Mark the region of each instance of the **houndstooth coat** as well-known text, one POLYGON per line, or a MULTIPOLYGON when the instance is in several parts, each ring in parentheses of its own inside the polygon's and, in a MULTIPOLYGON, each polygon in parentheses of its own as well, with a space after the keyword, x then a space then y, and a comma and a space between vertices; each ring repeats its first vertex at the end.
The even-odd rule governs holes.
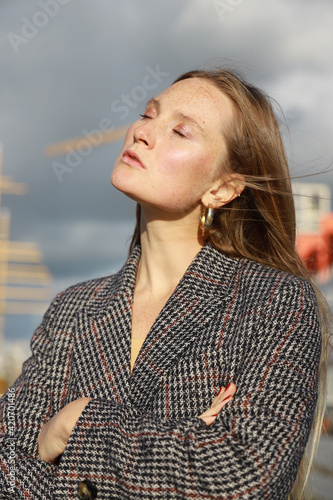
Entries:
POLYGON ((50 306, 32 339, 32 356, 23 366, 23 373, 15 384, 15 464, 11 459, 11 440, 8 393, 1 400, 0 476, 1 486, 0 498, 61 500, 83 498, 112 499, 258 499, 285 500, 292 486, 309 434, 317 397, 317 373, 321 347, 321 337, 315 297, 312 287, 304 280, 248 260, 228 258, 207 244, 197 255, 156 320, 143 345, 131 376, 130 365, 131 310, 140 248, 136 248, 120 272, 112 276, 79 284, 58 295, 50 306), (94 398, 84 410, 73 430, 59 465, 49 464, 38 459, 37 438, 42 426, 66 404, 84 396, 94 398), (197 417, 208 408, 221 385, 227 385, 231 380, 237 385, 235 399, 226 405, 210 427, 197 417), (78 483, 88 479, 88 496, 77 496, 78 483), (15 494, 9 489, 15 478, 15 494))

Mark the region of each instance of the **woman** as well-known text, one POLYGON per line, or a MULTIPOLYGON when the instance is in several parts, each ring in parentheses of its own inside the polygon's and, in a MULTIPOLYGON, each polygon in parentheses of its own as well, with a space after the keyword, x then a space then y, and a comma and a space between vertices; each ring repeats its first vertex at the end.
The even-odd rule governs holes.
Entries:
MULTIPOLYGON (((318 369, 326 326, 320 319, 315 293, 295 252, 295 229, 294 210, 287 164, 277 124, 267 97, 227 70, 188 72, 147 105, 143 116, 130 127, 112 173, 112 184, 138 203, 137 222, 129 258, 121 271, 113 276, 76 285, 55 297, 32 341, 33 356, 25 363, 22 375, 15 384, 16 438, 15 498, 104 498, 285 499, 295 482, 314 417, 318 391, 318 369)), ((9 498, 10 462, 5 396, 2 401, 1 475, 7 487, 0 498, 9 498)), ((298 498, 302 498, 301 484, 295 487, 298 498)))

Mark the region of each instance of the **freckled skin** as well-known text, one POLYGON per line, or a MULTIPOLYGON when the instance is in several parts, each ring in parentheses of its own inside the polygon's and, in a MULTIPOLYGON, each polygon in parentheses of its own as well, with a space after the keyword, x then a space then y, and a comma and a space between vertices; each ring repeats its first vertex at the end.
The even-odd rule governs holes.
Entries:
POLYGON ((160 106, 150 105, 145 110, 146 118, 141 118, 131 125, 128 131, 121 151, 115 163, 111 179, 114 186, 144 206, 154 207, 167 214, 187 214, 198 209, 203 195, 221 174, 221 166, 226 153, 226 149, 223 133, 232 118, 233 106, 229 98, 206 79, 194 78, 178 82, 167 89, 157 97, 160 106), (122 161, 123 152, 128 149, 135 151, 146 168, 142 169, 127 164, 122 161), (178 116, 177 111, 192 118, 202 127, 203 132, 190 121, 178 116), (176 131, 186 136, 182 138, 176 131))

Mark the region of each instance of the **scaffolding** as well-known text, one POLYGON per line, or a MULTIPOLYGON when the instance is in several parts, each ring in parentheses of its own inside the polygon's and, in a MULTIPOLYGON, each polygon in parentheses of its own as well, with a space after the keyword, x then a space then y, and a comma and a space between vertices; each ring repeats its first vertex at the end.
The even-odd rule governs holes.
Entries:
POLYGON ((2 175, 3 153, 3 148, 0 142, 0 360, 3 355, 4 349, 4 331, 6 315, 41 315, 47 307, 50 297, 51 276, 46 266, 42 264, 43 256, 41 251, 37 244, 32 242, 10 241, 10 228, 11 218, 10 211, 2 207, 2 194, 24 195, 27 191, 27 184, 15 182, 10 178, 2 175))

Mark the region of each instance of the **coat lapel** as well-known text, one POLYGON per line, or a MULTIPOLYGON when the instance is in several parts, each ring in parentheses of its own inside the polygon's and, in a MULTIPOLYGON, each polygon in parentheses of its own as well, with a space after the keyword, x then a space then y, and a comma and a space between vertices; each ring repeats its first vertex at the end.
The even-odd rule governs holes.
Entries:
POLYGON ((84 396, 112 399, 119 403, 131 403, 142 411, 148 411, 155 392, 161 385, 162 379, 178 359, 185 354, 191 344, 205 331, 205 327, 218 312, 228 298, 239 261, 225 257, 207 243, 202 249, 191 264, 156 320, 145 340, 137 359, 131 377, 130 372, 131 315, 136 274, 141 252, 140 247, 135 248, 122 270, 116 275, 108 278, 78 315, 72 359, 72 375, 71 386, 76 388, 74 398, 84 396))
POLYGON ((137 247, 132 253, 125 265, 119 273, 107 279, 96 291, 93 297, 78 314, 75 335, 75 339, 72 357, 72 367, 71 386, 75 388, 75 397, 89 396, 95 398, 103 398, 112 399, 119 403, 129 403, 131 320, 131 313, 137 266, 140 258, 141 248, 137 247))
POLYGON ((185 356, 190 346, 198 337, 204 333, 207 326, 224 305, 225 301, 229 299, 230 291, 235 287, 230 287, 237 269, 239 261, 224 256, 207 243, 198 254, 189 267, 170 298, 162 310, 145 340, 137 359, 131 376, 131 395, 132 403, 143 411, 148 411, 155 392, 161 387, 162 380, 170 369, 180 357, 185 356))

